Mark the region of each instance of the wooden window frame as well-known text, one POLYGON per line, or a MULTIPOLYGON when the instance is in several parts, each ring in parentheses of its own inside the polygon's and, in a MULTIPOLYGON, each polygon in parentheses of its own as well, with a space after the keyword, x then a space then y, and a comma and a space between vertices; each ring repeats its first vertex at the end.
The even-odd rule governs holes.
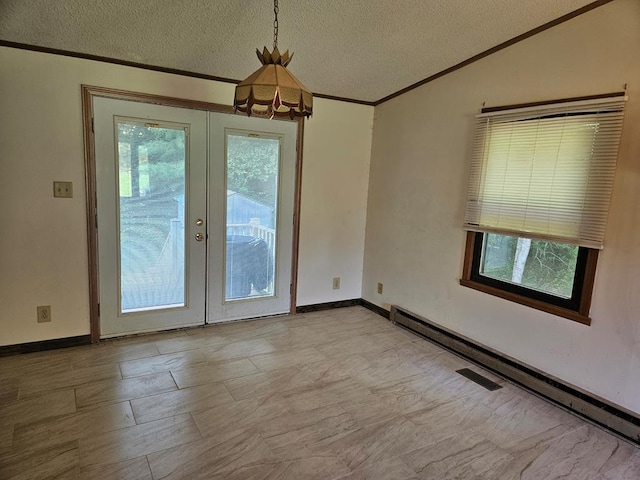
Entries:
POLYGON ((461 285, 495 296, 539 310, 587 325, 592 324, 589 315, 598 256, 599 250, 590 248, 580 247, 572 298, 567 301, 524 287, 493 279, 480 275, 479 270, 483 239, 483 232, 468 231, 467 234, 462 277, 459 281, 461 285))

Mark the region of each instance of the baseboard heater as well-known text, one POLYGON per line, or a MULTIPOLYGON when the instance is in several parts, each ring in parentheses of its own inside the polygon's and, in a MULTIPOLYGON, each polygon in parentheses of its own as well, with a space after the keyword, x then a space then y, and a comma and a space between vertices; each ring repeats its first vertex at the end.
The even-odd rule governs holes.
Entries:
POLYGON ((495 373, 591 421, 640 446, 640 418, 624 408, 612 404, 591 394, 557 380, 544 373, 506 357, 499 353, 433 323, 400 307, 391 306, 390 321, 423 337, 449 350, 466 358, 482 367, 495 373))

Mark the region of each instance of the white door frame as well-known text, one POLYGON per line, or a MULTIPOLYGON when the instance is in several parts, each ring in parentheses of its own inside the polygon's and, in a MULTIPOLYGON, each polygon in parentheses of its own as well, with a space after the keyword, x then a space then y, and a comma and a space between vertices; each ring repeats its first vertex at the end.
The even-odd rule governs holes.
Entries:
POLYGON ((209 150, 210 156, 209 179, 209 218, 207 223, 209 234, 208 284, 207 323, 214 323, 286 313, 290 310, 291 284, 291 269, 293 226, 293 217, 295 213, 295 196, 296 124, 292 122, 282 122, 274 123, 270 120, 261 118, 251 118, 220 114, 211 114, 209 125, 209 150), (279 157, 276 220, 275 271, 275 282, 273 295, 240 298, 231 300, 226 299, 225 291, 227 262, 225 260, 227 232, 227 179, 227 139, 229 134, 243 136, 268 138, 279 141, 279 157), (218 180, 225 177, 223 183, 218 180))
MULTIPOLYGON (((204 324, 205 316, 206 281, 206 242, 198 241, 195 237, 204 233, 205 226, 198 226, 196 220, 206 218, 206 203, 207 133, 208 113, 203 111, 100 97, 95 97, 94 102, 94 123, 97 163, 96 167, 99 250, 99 282, 101 301, 101 338, 192 326, 204 324), (178 230, 168 234, 175 241, 182 237, 185 257, 182 266, 184 276, 182 305, 166 305, 124 311, 122 278, 122 232, 126 230, 121 224, 120 206, 123 198, 117 187, 120 156, 118 145, 116 124, 140 125, 144 128, 152 126, 184 133, 184 201, 180 217, 178 230)), ((140 196, 139 200, 145 204, 154 204, 153 197, 140 196)), ((170 276, 167 270, 160 278, 175 280, 175 271, 170 276)), ((169 217, 162 224, 169 228, 169 217)), ((153 238, 159 239, 157 230, 153 238)), ((126 242, 134 241, 135 235, 126 242)), ((179 300, 173 297, 173 304, 179 300)))
MULTIPOLYGON (((97 86, 81 85, 82 101, 83 125, 85 152, 85 162, 86 196, 89 292, 90 312, 90 331, 92 343, 98 343, 100 339, 100 313, 98 279, 98 246, 97 227, 96 170, 95 147, 93 129, 93 97, 103 97, 170 106, 224 113, 233 113, 233 107, 206 102, 120 90, 97 86)), ((304 134, 304 118, 299 118, 298 123, 296 149, 296 160, 292 249, 291 278, 290 314, 295 314, 296 310, 300 216, 300 207, 302 172, 302 141, 304 134)))

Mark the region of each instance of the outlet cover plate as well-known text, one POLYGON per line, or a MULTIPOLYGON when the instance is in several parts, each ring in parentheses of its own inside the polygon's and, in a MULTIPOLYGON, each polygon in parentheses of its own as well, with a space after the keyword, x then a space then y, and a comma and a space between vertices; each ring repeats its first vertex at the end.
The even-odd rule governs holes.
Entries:
POLYGON ((54 197, 61 198, 73 198, 73 186, 72 182, 53 181, 54 193, 54 197))
POLYGON ((42 323, 51 322, 51 308, 50 304, 45 306, 38 306, 37 309, 37 321, 38 323, 42 323))

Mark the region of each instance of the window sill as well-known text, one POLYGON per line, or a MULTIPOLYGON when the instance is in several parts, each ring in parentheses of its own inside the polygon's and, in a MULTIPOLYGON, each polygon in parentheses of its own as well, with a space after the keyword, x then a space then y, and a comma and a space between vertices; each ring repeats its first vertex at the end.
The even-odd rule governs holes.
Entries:
POLYGON ((470 280, 460 279, 460 285, 470 288, 498 297, 523 305, 577 322, 586 325, 591 325, 591 318, 583 315, 575 311, 553 305, 510 292, 499 289, 470 280))

